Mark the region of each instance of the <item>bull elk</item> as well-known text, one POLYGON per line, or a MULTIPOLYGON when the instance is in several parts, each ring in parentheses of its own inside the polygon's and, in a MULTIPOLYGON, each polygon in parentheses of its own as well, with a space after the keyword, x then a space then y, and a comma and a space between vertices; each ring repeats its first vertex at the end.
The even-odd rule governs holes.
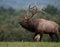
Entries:
POLYGON ((31 8, 30 8, 30 6, 29 6, 29 9, 33 9, 35 11, 33 12, 31 17, 27 17, 27 15, 24 17, 24 19, 19 22, 19 24, 24 28, 32 32, 34 32, 35 34, 34 37, 33 37, 36 42, 38 40, 38 41, 41 41, 43 34, 49 34, 50 37, 51 37, 51 41, 53 41, 53 35, 55 35, 57 39, 57 41, 59 41, 59 36, 58 35, 59 35, 59 31, 58 30, 59 29, 59 25, 55 22, 54 21, 49 21, 50 20, 42 19, 42 18, 35 19, 34 21, 31 19, 38 12, 37 10, 37 8, 34 9, 35 6, 31 8), (39 39, 37 37, 39 36, 39 39), (40 36, 39 35, 40 35, 40 36))

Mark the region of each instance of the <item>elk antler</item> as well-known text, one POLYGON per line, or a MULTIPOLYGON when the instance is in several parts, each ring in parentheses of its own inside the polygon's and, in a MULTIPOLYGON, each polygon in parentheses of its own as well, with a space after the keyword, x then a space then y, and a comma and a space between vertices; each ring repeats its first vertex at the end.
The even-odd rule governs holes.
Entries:
POLYGON ((25 19, 30 20, 36 13, 41 12, 47 15, 50 15, 41 9, 39 10, 36 6, 32 6, 32 8, 30 4, 27 11, 26 10, 26 15, 24 17, 25 19), (28 14, 31 9, 32 11, 32 16, 30 17, 28 17, 28 14))
POLYGON ((30 19, 36 14, 38 9, 37 8, 36 6, 31 7, 31 5, 29 5, 29 11, 31 8, 32 12, 32 16, 28 19, 30 19))
POLYGON ((29 5, 29 8, 33 10, 31 18, 37 13, 39 12, 43 13, 47 15, 51 15, 47 13, 41 9, 39 10, 36 6, 30 7, 32 5, 29 5))
POLYGON ((25 16, 24 14, 24 19, 28 20, 29 19, 28 15, 29 11, 28 11, 30 8, 30 4, 29 7, 26 11, 25 16))

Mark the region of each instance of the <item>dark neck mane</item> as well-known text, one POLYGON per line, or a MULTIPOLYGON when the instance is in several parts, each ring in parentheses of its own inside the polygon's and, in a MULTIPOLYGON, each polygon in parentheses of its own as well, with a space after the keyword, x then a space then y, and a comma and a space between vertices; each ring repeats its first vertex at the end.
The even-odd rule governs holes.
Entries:
POLYGON ((35 30, 33 22, 31 20, 27 22, 27 26, 24 28, 30 31, 31 32, 35 32, 35 30))

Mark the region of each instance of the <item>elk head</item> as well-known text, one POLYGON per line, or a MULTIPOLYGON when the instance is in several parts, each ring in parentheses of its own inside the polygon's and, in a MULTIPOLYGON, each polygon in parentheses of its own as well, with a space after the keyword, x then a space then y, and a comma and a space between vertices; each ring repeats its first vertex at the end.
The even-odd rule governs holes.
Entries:
POLYGON ((32 12, 32 16, 30 17, 28 17, 28 12, 27 10, 24 16, 24 19, 19 22, 19 23, 22 27, 31 31, 32 29, 30 28, 33 28, 33 21, 30 19, 37 13, 36 9, 37 11, 37 7, 35 10, 35 6, 31 7, 30 8, 30 4, 28 10, 32 9, 31 10, 33 9, 35 11, 32 12))

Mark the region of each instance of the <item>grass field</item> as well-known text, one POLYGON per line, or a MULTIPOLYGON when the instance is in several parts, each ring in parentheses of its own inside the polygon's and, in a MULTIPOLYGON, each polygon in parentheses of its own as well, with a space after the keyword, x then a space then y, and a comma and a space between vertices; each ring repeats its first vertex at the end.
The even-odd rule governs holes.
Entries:
POLYGON ((60 42, 55 43, 57 42, 0 42, 0 47, 60 47, 60 42))

